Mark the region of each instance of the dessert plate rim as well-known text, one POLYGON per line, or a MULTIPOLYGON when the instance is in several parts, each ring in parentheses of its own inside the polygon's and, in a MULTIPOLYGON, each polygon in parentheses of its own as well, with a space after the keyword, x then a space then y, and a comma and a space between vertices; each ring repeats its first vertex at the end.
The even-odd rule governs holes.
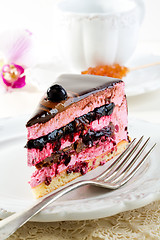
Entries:
MULTIPOLYGON (((31 219, 31 221, 42 222, 49 222, 62 221, 94 219, 108 217, 124 211, 135 209, 146 205, 156 200, 160 200, 160 178, 158 173, 158 169, 160 166, 160 160, 158 157, 160 154, 160 133, 160 124, 153 124, 149 122, 133 118, 129 118, 129 131, 131 137, 138 137, 144 133, 145 137, 151 136, 151 143, 157 142, 157 147, 144 166, 128 184, 115 191, 108 191, 95 187, 91 187, 87 186, 82 189, 81 188, 64 197, 59 201, 51 205, 31 219)), ((19 117, 0 119, 0 162, 2 171, 0 175, 0 218, 4 218, 14 212, 20 211, 33 204, 36 200, 33 199, 29 185, 27 183, 27 179, 30 175, 30 170, 26 165, 26 151, 23 147, 26 140, 26 136, 25 123, 28 117, 27 115, 19 117), (19 170, 15 168, 13 172, 13 167, 17 162, 19 165, 19 170), (7 180, 10 175, 12 182, 7 180), (18 173, 20 169, 22 172, 18 173), (14 157, 15 154, 18 157, 14 157)), ((100 171, 103 169, 99 166, 100 171)), ((92 172, 98 169, 91 171, 92 172)))

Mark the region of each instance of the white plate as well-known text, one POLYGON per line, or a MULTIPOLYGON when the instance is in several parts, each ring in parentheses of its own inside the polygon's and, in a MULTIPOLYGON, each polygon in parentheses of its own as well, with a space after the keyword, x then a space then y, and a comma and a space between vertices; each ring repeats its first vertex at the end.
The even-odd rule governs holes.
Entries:
MULTIPOLYGON (((126 86, 125 90, 127 96, 134 96, 142 94, 149 92, 154 91, 160 88, 160 64, 158 65, 152 66, 147 68, 143 68, 135 71, 130 71, 123 79, 125 82, 126 86)), ((80 74, 80 72, 76 72, 69 70, 69 69, 65 64, 61 62, 61 60, 55 57, 55 58, 52 62, 47 64, 48 63, 38 65, 34 68, 29 70, 28 73, 28 77, 31 81, 32 84, 36 86, 39 90, 46 91, 46 90, 52 83, 56 81, 57 76, 64 73, 71 73, 80 74)), ((134 56, 132 58, 126 65, 129 69, 135 67, 142 66, 148 64, 160 62, 160 56, 144 52, 136 52, 134 56)), ((82 71, 84 70, 83 68, 82 71)))
MULTIPOLYGON (((65 196, 35 216, 32 220, 35 221, 49 221, 72 220, 95 219, 113 215, 123 211, 126 211, 144 206, 155 200, 160 199, 160 176, 159 172, 160 166, 160 125, 157 125, 138 120, 129 119, 129 132, 132 137, 141 135, 150 136, 152 138, 151 142, 157 142, 157 147, 141 170, 125 185, 118 190, 110 191, 100 188, 87 186, 76 190, 65 196)), ((3 218, 12 213, 23 210, 34 202, 30 188, 27 182, 29 180, 32 168, 27 167, 26 150, 24 147, 26 140, 26 131, 24 126, 26 121, 26 117, 22 117, 20 118, 9 118, 0 120, 0 171, 0 218, 3 218)), ((85 178, 96 172, 97 173, 103 170, 108 163, 107 164, 94 170, 82 177, 85 178)))

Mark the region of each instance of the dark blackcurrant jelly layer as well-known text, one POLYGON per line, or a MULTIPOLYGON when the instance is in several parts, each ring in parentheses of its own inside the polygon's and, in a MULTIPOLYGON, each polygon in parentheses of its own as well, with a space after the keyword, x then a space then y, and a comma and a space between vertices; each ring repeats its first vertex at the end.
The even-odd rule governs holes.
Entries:
POLYGON ((74 118, 76 119, 65 126, 55 130, 52 132, 44 136, 40 137, 36 139, 32 139, 27 142, 26 147, 29 149, 33 149, 33 148, 42 150, 47 143, 55 143, 55 144, 57 147, 58 148, 53 150, 59 150, 60 148, 60 139, 68 135, 73 136, 73 134, 80 131, 83 132, 89 124, 94 121, 101 118, 101 117, 111 115, 115 106, 115 104, 114 103, 110 103, 102 106, 98 108, 96 108, 92 111, 77 118, 74 118))
POLYGON ((51 157, 48 157, 41 162, 37 164, 36 163, 36 168, 40 170, 41 168, 45 167, 49 167, 53 165, 55 163, 57 163, 57 165, 62 164, 68 165, 71 159, 71 155, 80 153, 81 151, 91 147, 94 146, 98 147, 100 143, 106 141, 107 139, 111 141, 112 141, 114 147, 116 143, 114 141, 114 128, 113 124, 109 124, 109 126, 105 127, 98 131, 90 130, 79 139, 68 147, 67 147, 62 150, 57 151, 52 154, 51 157))

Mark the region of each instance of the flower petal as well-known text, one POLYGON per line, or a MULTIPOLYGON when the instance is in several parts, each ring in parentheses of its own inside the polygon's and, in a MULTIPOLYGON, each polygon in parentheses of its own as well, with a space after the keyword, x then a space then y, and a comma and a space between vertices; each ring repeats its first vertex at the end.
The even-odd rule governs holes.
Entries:
POLYGON ((21 88, 25 86, 26 84, 25 80, 25 76, 22 77, 18 79, 18 80, 13 83, 12 88, 21 88))
POLYGON ((7 72, 9 70, 10 66, 9 64, 5 64, 4 66, 3 64, 2 71, 3 72, 7 72))
POLYGON ((2 79, 6 86, 8 86, 8 87, 12 85, 12 83, 8 82, 4 77, 2 73, 1 75, 2 79))
POLYGON ((18 64, 25 66, 30 66, 33 64, 34 58, 34 49, 33 44, 34 46, 33 35, 27 30, 10 30, 12 31, 7 31, 1 34, 0 37, 0 50, 3 54, 7 63, 15 62, 13 63, 18 64))
POLYGON ((4 65, 2 69, 1 76, 4 83, 7 87, 16 88, 21 88, 26 85, 25 80, 25 76, 23 76, 24 70, 24 68, 19 65, 13 64, 7 65, 9 64, 5 65, 4 65))
POLYGON ((24 68, 22 66, 12 63, 12 65, 14 65, 19 72, 20 75, 24 73, 24 68))

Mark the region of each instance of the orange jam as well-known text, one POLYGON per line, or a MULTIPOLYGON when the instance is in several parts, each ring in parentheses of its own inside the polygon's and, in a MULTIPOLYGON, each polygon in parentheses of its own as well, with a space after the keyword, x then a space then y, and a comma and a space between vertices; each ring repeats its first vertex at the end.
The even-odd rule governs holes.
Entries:
POLYGON ((117 78, 121 79, 126 76, 126 75, 129 71, 129 69, 128 68, 124 66, 120 66, 119 64, 116 64, 112 65, 102 65, 98 66, 91 68, 93 67, 89 67, 88 70, 80 72, 83 74, 88 74, 95 75, 106 76, 110 77, 117 78))

